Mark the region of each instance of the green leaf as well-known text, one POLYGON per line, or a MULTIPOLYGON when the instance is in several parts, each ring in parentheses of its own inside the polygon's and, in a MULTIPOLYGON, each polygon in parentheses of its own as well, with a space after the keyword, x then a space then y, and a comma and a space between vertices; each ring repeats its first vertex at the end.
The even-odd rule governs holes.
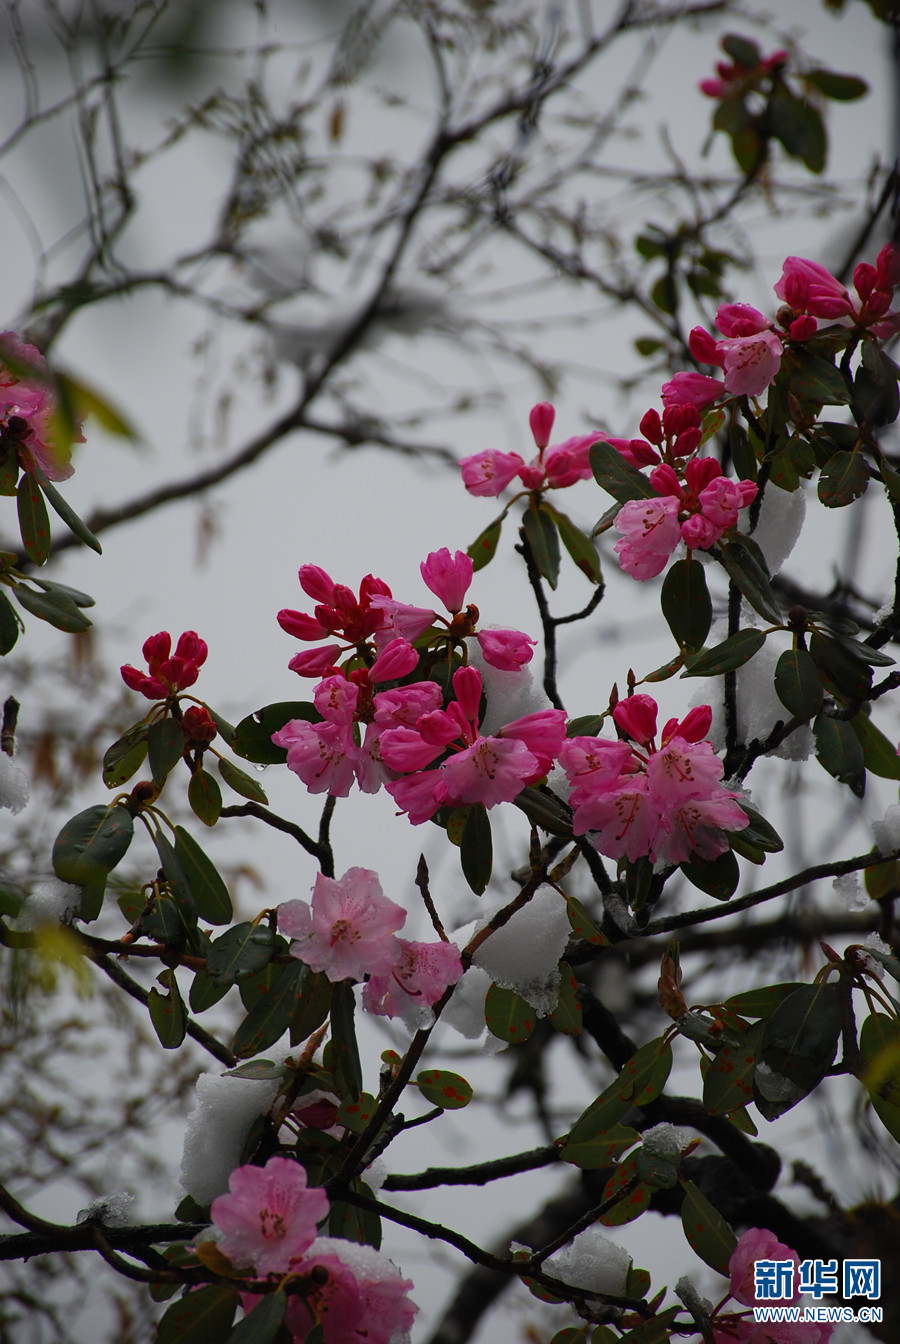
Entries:
POLYGON ((141 933, 147 937, 177 949, 184 945, 186 934, 186 930, 177 906, 171 898, 160 896, 153 900, 149 908, 143 915, 141 921, 141 933))
POLYGON ((170 772, 181 758, 185 750, 184 732, 181 723, 174 719, 168 717, 150 724, 147 736, 148 758, 153 780, 158 789, 162 788, 170 772))
POLYGON ((10 652, 17 642, 22 626, 21 622, 8 598, 4 593, 0 592, 0 656, 4 656, 10 652))
POLYGON ((74 535, 97 554, 102 554, 102 548, 99 541, 55 487, 41 472, 37 471, 36 476, 46 499, 57 514, 67 525, 74 535))
POLYGON ((729 577, 754 609, 766 619, 774 624, 781 624, 781 615, 771 585, 762 553, 751 538, 743 536, 719 546, 718 556, 729 577))
POLYGON ((592 919, 583 905, 575 897, 567 897, 566 902, 568 920, 575 934, 590 945, 599 947, 608 945, 608 941, 592 919))
POLYGON ((211 1285, 189 1292, 169 1307, 160 1321, 154 1344, 208 1344, 212 1341, 222 1339, 231 1326, 239 1301, 239 1295, 236 1289, 223 1285, 211 1285))
POLYGON ((682 872, 695 887, 718 900, 728 900, 736 890, 740 877, 740 869, 736 858, 729 848, 714 859, 708 860, 694 854, 690 860, 680 865, 682 872))
POLYGON ((96 606, 94 598, 78 589, 41 576, 35 576, 33 581, 48 593, 53 593, 64 595, 80 608, 96 606))
POLYGON ((258 782, 225 758, 218 758, 218 770, 225 783, 240 795, 253 801, 266 805, 268 801, 267 795, 258 782))
POLYGON ((332 997, 332 984, 323 973, 311 973, 305 982, 290 1028, 290 1042, 292 1047, 304 1042, 325 1020, 330 1010, 332 997))
POLYGON ((640 1140, 640 1134, 633 1128, 619 1124, 613 1124, 606 1131, 586 1140, 573 1142, 570 1137, 560 1147, 560 1158, 584 1170, 602 1170, 609 1167, 621 1158, 625 1152, 640 1140))
POLYGON ((825 97, 838 101, 851 101, 863 97, 868 91, 869 87, 865 80, 857 76, 838 73, 822 68, 816 68, 806 72, 804 77, 808 83, 813 84, 825 97))
POLYGON ((863 1022, 859 1037, 859 1049, 866 1066, 863 1078, 873 1108, 892 1137, 900 1143, 900 1025, 895 1018, 882 1013, 873 1013, 863 1022))
POLYGON ((780 366, 779 385, 782 381, 797 400, 806 408, 818 408, 822 405, 841 405, 850 403, 850 391, 846 378, 831 362, 813 354, 807 349, 786 349, 780 366))
POLYGON ((231 1045, 233 1053, 239 1058, 249 1058, 275 1044, 288 1030, 309 973, 308 968, 295 958, 290 963, 282 968, 273 988, 251 1010, 235 1032, 231 1045))
POLYGON ((530 549, 537 569, 552 589, 556 588, 559 574, 560 556, 558 536, 551 513, 542 505, 535 507, 531 504, 524 512, 522 520, 522 531, 530 549))
POLYGON ((377 1098, 364 1091, 357 1100, 345 1101, 340 1107, 335 1119, 335 1123, 344 1127, 357 1134, 362 1133, 373 1116, 377 1106, 377 1098))
POLYGON ((14 444, 8 442, 0 445, 0 495, 11 497, 15 496, 19 473, 18 453, 14 444))
POLYGON ((321 716, 310 702, 278 702, 264 707, 241 720, 236 727, 230 744, 235 753, 245 759, 261 764, 283 764, 287 758, 287 749, 275 745, 271 740, 271 735, 295 719, 316 723, 321 721, 321 716))
POLYGON ((189 994, 189 1004, 193 1013, 201 1013, 218 1002, 227 994, 231 986, 227 984, 221 984, 213 979, 202 966, 196 971, 189 994))
POLYGON ((895 746, 875 725, 865 712, 861 711, 849 722, 862 747, 865 767, 870 772, 882 778, 900 780, 900 759, 895 746))
POLYGON ((582 1010, 578 995, 578 984, 571 968, 564 960, 559 963, 560 981, 560 990, 557 1004, 553 1011, 547 1015, 553 1029, 564 1035, 575 1036, 580 1035, 582 1028, 582 1010))
POLYGON ((219 817, 222 806, 222 795, 215 777, 201 767, 192 774, 188 789, 188 799, 191 807, 197 817, 208 827, 214 826, 219 817))
POLYGON ((823 692, 815 662, 804 648, 784 650, 779 657, 775 670, 774 687, 778 698, 792 716, 807 720, 814 717, 821 708, 823 692))
MULTIPOLYGON (((281 1290, 272 1293, 264 1294, 242 1321, 237 1324, 227 1337, 225 1344, 274 1344, 282 1338, 282 1327, 287 1307, 287 1295, 281 1290)), ((216 1337, 209 1336, 210 1341, 216 1337)))
MULTIPOLYGON (((328 1223, 329 1235, 362 1245, 372 1246, 377 1250, 381 1248, 382 1238, 381 1218, 377 1213, 355 1207, 342 1200, 336 1200, 332 1202, 328 1223)), ((359 1193, 370 1198, 374 1198, 372 1189, 360 1180, 356 1185, 359 1193)), ((324 1337, 317 1340, 314 1332, 305 1336, 309 1344, 324 1344, 324 1337)))
POLYGON ((598 553, 591 539, 586 535, 563 513, 544 503, 543 507, 554 519, 561 539, 569 555, 575 564, 593 584, 601 584, 602 574, 598 553))
POLYGON ((728 33, 721 40, 721 45, 724 51, 734 63, 748 70, 755 68, 761 60, 761 52, 759 46, 752 40, 737 34, 728 33))
POLYGON ((614 1206, 601 1215, 598 1221, 605 1226, 620 1226, 638 1218, 648 1206, 654 1190, 649 1186, 639 1181, 626 1195, 625 1190, 637 1176, 637 1168, 635 1156, 627 1158, 617 1167, 603 1189, 602 1198, 604 1202, 611 1200, 621 1191, 622 1197, 614 1206))
POLYGON ((840 782, 845 783, 857 797, 863 797, 865 790, 865 758, 859 738, 850 724, 845 721, 832 718, 821 711, 812 725, 816 743, 816 757, 825 770, 840 782))
POLYGON ((251 976, 242 978, 238 984, 240 999, 247 1013, 272 991, 284 967, 284 963, 274 961, 274 955, 287 952, 289 944, 287 939, 276 935, 273 959, 260 971, 251 976))
POLYGON ((643 1105, 655 1099, 664 1087, 672 1067, 672 1049, 663 1037, 648 1042, 633 1055, 613 1082, 580 1116, 567 1137, 567 1143, 585 1143, 605 1134, 618 1123, 631 1107, 643 1105))
POLYGON ((778 83, 769 101, 768 118, 772 133, 782 144, 789 155, 802 161, 811 173, 818 174, 824 169, 827 155, 827 139, 824 124, 821 116, 811 103, 793 96, 784 83, 778 83))
POLYGON ((488 1028, 492 1034, 502 1040, 518 1044, 528 1039, 534 1028, 536 1017, 535 1009, 524 999, 513 991, 492 983, 485 998, 485 1020, 488 1028))
POLYGON ((833 1064, 843 1021, 841 990, 837 984, 826 982, 802 986, 784 999, 767 1021, 757 1058, 754 1085, 757 1107, 767 1119, 773 1119, 788 1110, 817 1086, 833 1064))
POLYGON ((242 979, 259 971, 268 964, 274 951, 275 939, 274 932, 268 924, 257 924, 243 922, 233 926, 212 943, 206 963, 207 974, 218 983, 229 987, 242 979))
POLYGON ((76 815, 65 824, 54 841, 52 859, 54 871, 60 880, 85 888, 80 917, 91 921, 99 914, 108 875, 126 853, 132 839, 134 824, 132 816, 125 807, 118 805, 109 808, 102 804, 91 807, 76 815))
POLYGON ((57 374, 56 379, 57 383, 72 404, 75 414, 81 418, 92 414, 107 433, 126 438, 135 443, 140 442, 140 436, 135 428, 127 419, 124 414, 94 389, 83 383, 63 374, 57 374))
POLYGON ((802 982, 788 982, 745 991, 726 999, 724 1006, 743 1017, 763 1019, 769 1018, 778 1006, 793 993, 802 986, 802 982))
POLYGON ((690 653, 695 653, 702 648, 709 632, 712 620, 712 604, 708 589, 703 565, 695 559, 682 559, 675 562, 668 570, 661 591, 661 609, 673 635, 680 647, 690 653))
POLYGON ((49 555, 51 537, 49 519, 43 495, 35 477, 27 470, 22 476, 17 489, 17 507, 20 531, 24 548, 29 558, 37 565, 44 565, 49 555))
POLYGON ((143 720, 129 729, 107 749, 104 755, 102 778, 108 788, 116 788, 130 779, 141 765, 147 754, 147 746, 148 724, 143 720))
POLYGON ((853 391, 851 399, 851 408, 858 425, 879 426, 893 423, 900 412, 900 394, 897 365, 885 354, 875 342, 870 340, 863 343, 861 365, 857 368, 853 381, 853 391))
POLYGON ((92 622, 72 599, 62 592, 37 592, 24 583, 20 582, 12 589, 19 604, 33 615, 62 631, 69 634, 81 633, 91 627, 92 622))
POLYGON ((703 1105, 711 1114, 724 1115, 745 1107, 754 1100, 753 1080, 756 1063, 756 1056, 765 1028, 765 1023, 761 1021, 742 1033, 738 1043, 726 1043, 719 1049, 705 1074, 703 1090, 703 1105))
POLYGON ((468 1105, 473 1095, 473 1088, 462 1076, 452 1072, 435 1069, 428 1069, 419 1073, 415 1081, 425 1099, 432 1105, 447 1109, 461 1109, 468 1105))
POLYGON ((164 995, 154 985, 149 992, 148 1006, 152 1023, 161 1044, 166 1049, 175 1049, 181 1045, 186 1035, 187 1015, 175 976, 174 970, 167 968, 157 978, 167 991, 164 995))
POLYGON ((475 803, 470 806, 465 822, 460 843, 460 854, 462 870, 468 884, 475 894, 482 895, 489 883, 492 870, 492 850, 491 827, 487 811, 482 803, 475 803))
POLYGON ((682 672, 682 678, 700 676, 709 676, 718 675, 735 670, 745 665, 765 643, 766 633, 754 628, 745 628, 702 654, 682 672))
POLYGON ((228 924, 233 917, 233 908, 228 888, 215 866, 192 836, 182 826, 175 826, 175 854, 188 882, 199 918, 211 924, 228 924))
POLYGON ((822 469, 817 488, 818 497, 822 504, 829 508, 846 507, 865 492, 869 482, 870 474, 868 464, 860 452, 837 451, 822 469))
POLYGON ((159 856, 162 869, 172 895, 179 907, 183 918, 188 925, 195 925, 197 920, 197 911, 189 881, 181 863, 180 858, 175 849, 161 830, 157 829, 152 836, 159 856))
POLYGON ((572 821, 571 814, 566 805, 541 789, 529 786, 523 789, 513 801, 515 806, 519 808, 533 824, 552 834, 568 838, 572 836, 572 821))
POLYGON ((632 500, 640 500, 658 498, 658 493, 642 473, 626 461, 612 445, 600 440, 589 449, 589 457, 592 470, 597 483, 621 505, 632 500))
POLYGON ((684 1199, 681 1212, 683 1229, 689 1244, 704 1262, 723 1276, 728 1277, 728 1262, 737 1244, 735 1234, 722 1216, 692 1182, 682 1178, 681 1183, 684 1190, 684 1199))
POLYGON ((809 642, 809 652, 819 670, 824 674, 833 687, 856 700, 863 700, 867 698, 872 686, 873 675, 869 664, 859 657, 857 651, 862 647, 849 640, 840 640, 822 635, 817 631, 812 631, 809 642))
POLYGON ((650 291, 650 298, 654 305, 666 314, 673 315, 678 311, 678 289, 675 277, 670 271, 665 271, 653 284, 650 291))
POLYGON ((467 552, 473 562, 473 571, 477 572, 488 564, 494 557, 501 535, 504 513, 481 532, 474 542, 469 545, 467 552))
POLYGON ((362 1093, 362 1073, 354 1024, 355 1000, 352 985, 347 981, 338 981, 333 987, 331 1006, 331 1070, 340 1093, 352 1100, 358 1100, 362 1093))

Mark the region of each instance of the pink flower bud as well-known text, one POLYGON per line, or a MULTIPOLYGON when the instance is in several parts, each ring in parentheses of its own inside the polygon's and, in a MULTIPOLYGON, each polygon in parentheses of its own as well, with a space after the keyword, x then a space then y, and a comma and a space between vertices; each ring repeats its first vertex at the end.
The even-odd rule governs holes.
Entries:
POLYGON ((661 420, 657 411, 651 407, 642 417, 639 427, 642 435, 653 444, 657 446, 661 445, 663 441, 663 432, 661 420))
POLYGON ((409 642, 402 637, 398 637, 384 646, 369 671, 369 679, 374 682, 397 680, 411 673, 418 664, 419 655, 409 642))
POLYGON ((722 357, 718 348, 718 343, 704 328, 697 326, 692 329, 689 335, 689 348, 692 354, 697 361, 704 364, 722 367, 722 357))
POLYGON ((664 406, 691 404, 700 410, 722 397, 724 390, 723 384, 712 377, 690 371, 676 373, 662 388, 662 397, 664 406))
POLYGON ((512 630, 483 630, 476 635, 485 660, 489 665, 503 671, 517 671, 523 665, 531 661, 533 655, 532 648, 537 642, 521 632, 512 630))
POLYGON ((423 580, 429 588, 444 604, 450 612, 455 614, 461 610, 465 601, 465 596, 471 583, 474 570, 472 559, 464 552, 457 550, 452 558, 447 547, 432 553, 420 564, 420 570, 423 580))
POLYGON ((301 640, 310 641, 324 638, 328 632, 314 617, 291 609, 282 609, 277 614, 276 618, 278 623, 285 632, 301 640))
POLYGON ((461 459, 460 464, 463 482, 470 494, 482 497, 492 497, 500 494, 525 464, 520 455, 489 450, 461 459))
POLYGON ((321 677, 334 670, 337 660, 341 655, 340 645, 332 644, 296 654, 289 662, 288 667, 299 675, 310 677, 321 677))
POLYGON ((303 589, 312 600, 332 605, 335 586, 334 582, 324 570, 314 565, 303 565, 298 572, 299 581, 303 589))
POLYGON ((635 694, 625 699, 620 700, 613 711, 613 718, 618 727, 640 745, 648 745, 656 733, 658 707, 654 699, 647 694, 635 694))
POLYGON ((474 668, 466 666, 457 669, 452 678, 452 683, 461 712, 469 723, 476 723, 478 718, 482 688, 482 679, 480 673, 474 668))
POLYGON ((539 402, 530 410, 529 422, 536 446, 540 451, 548 445, 555 417, 555 408, 549 402, 539 402))

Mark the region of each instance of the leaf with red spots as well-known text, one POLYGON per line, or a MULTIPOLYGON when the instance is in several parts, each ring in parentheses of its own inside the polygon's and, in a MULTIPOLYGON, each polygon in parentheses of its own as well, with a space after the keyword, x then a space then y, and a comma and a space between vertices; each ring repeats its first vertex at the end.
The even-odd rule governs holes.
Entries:
POLYGON ((757 1053, 765 1027, 764 1022, 760 1022, 742 1034, 739 1043, 723 1045, 708 1068, 704 1082, 703 1104, 711 1114, 723 1115, 744 1107, 753 1100, 753 1077, 757 1053))
POLYGON ((646 1104, 658 1096, 664 1087, 672 1067, 672 1050, 667 1041, 661 1037, 649 1042, 638 1050, 626 1064, 619 1076, 581 1115, 568 1135, 567 1143, 584 1143, 607 1133, 632 1107, 646 1104))
POLYGON ((461 1076, 453 1072, 434 1069, 429 1069, 419 1073, 415 1081, 425 1099, 433 1105, 445 1109, 460 1109, 468 1105, 472 1098, 473 1090, 470 1084, 461 1076))
POLYGON ((207 1344, 210 1340, 222 1338, 232 1323, 239 1299, 237 1290, 228 1286, 212 1285, 191 1292, 168 1307, 160 1323, 154 1344, 207 1344))
POLYGON ((728 1276, 728 1261, 737 1243, 735 1234, 722 1216, 691 1181, 683 1179, 684 1199, 681 1212, 683 1228, 688 1242, 705 1263, 721 1274, 728 1276))
POLYGON ((513 991, 504 988, 494 983, 487 992, 485 1003, 485 1021, 491 1033, 502 1040, 514 1043, 521 1043, 529 1038, 535 1025, 535 1010, 527 1001, 513 991))
POLYGON ((571 968, 564 960, 559 963, 560 979, 560 990, 556 1008, 548 1016, 551 1024, 555 1030, 564 1035, 580 1035, 582 1028, 582 1007, 577 995, 578 985, 571 968))

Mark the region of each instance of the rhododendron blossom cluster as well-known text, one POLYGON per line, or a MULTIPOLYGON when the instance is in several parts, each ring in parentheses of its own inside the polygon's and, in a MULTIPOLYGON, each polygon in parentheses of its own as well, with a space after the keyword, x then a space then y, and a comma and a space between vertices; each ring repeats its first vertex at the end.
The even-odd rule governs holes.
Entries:
MULTIPOLYGON (((774 1308, 790 1306, 798 1301, 802 1294, 796 1286, 790 1297, 762 1301, 756 1294, 755 1269, 757 1261, 788 1261, 793 1263, 796 1275, 800 1262, 797 1253, 781 1242, 771 1230, 752 1227, 742 1234, 729 1260, 730 1296, 746 1307, 763 1305, 774 1308)), ((714 1319, 712 1336, 713 1344, 825 1344, 831 1337, 834 1327, 829 1323, 794 1321, 770 1321, 757 1323, 750 1313, 735 1313, 717 1312, 714 1319)))
POLYGON ((595 845, 606 856, 634 861, 643 856, 673 864, 685 863, 693 853, 708 861, 729 849, 727 831, 743 830, 749 819, 736 800, 740 796, 721 787, 724 766, 705 737, 711 722, 711 711, 707 705, 690 711, 681 722, 670 719, 663 728, 658 748, 655 742, 658 706, 651 696, 637 694, 618 702, 612 716, 622 736, 618 741, 579 735, 568 740, 558 755, 570 785, 576 835, 592 832, 595 845))
MULTIPOLYGON (((34 463, 50 481, 67 480, 74 472, 71 462, 71 448, 60 434, 59 411, 46 360, 34 346, 22 342, 14 331, 0 332, 0 421, 4 421, 3 440, 15 443, 21 465, 27 472, 34 463)), ((79 430, 74 441, 85 442, 79 430)))
MULTIPOLYGON (((297 1341, 306 1339, 314 1325, 319 1324, 326 1344, 389 1344, 406 1336, 418 1309, 406 1294, 412 1286, 386 1257, 370 1247, 357 1245, 337 1238, 316 1236, 317 1226, 328 1216, 330 1204, 324 1189, 308 1187, 306 1169, 293 1159, 273 1156, 263 1168, 250 1165, 238 1167, 229 1177, 229 1193, 214 1199, 209 1216, 219 1232, 218 1249, 240 1268, 250 1268, 256 1278, 289 1274, 299 1290, 289 1294, 284 1325, 297 1341)), ((261 1299, 259 1295, 244 1293, 241 1300, 248 1315, 261 1299)))
POLYGON ((433 1005, 463 974, 458 946, 450 942, 426 943, 409 942, 395 936, 406 920, 406 910, 385 897, 376 873, 369 870, 351 867, 340 880, 317 875, 310 904, 296 899, 279 906, 278 927, 292 939, 290 953, 317 972, 323 973, 333 982, 348 979, 360 981, 370 977, 363 994, 363 1005, 368 1011, 393 1018, 409 1009, 433 1005))
POLYGON ((193 631, 184 632, 179 638, 173 655, 171 651, 171 635, 165 630, 146 639, 141 650, 149 668, 149 674, 126 664, 120 668, 121 676, 129 688, 152 700, 165 699, 193 685, 197 680, 200 668, 206 660, 209 646, 193 631))
POLYGON ((528 464, 518 453, 508 453, 497 450, 486 450, 461 459, 460 464, 463 482, 470 494, 481 497, 497 497, 517 476, 525 489, 531 491, 564 488, 580 480, 590 479, 592 474, 589 458, 590 447, 605 435, 598 433, 572 437, 554 446, 548 446, 556 410, 545 401, 533 407, 529 418, 538 453, 528 464))

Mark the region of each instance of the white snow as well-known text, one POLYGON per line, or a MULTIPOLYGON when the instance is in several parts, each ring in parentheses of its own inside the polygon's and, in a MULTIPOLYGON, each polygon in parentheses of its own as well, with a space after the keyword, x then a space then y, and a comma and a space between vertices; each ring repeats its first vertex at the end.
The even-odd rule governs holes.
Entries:
POLYGON ((15 814, 21 811, 29 801, 30 789, 28 777, 23 769, 15 765, 5 753, 0 752, 0 808, 7 808, 15 814))
POLYGON ((206 1206, 217 1196, 227 1191, 229 1174, 240 1164, 243 1148, 254 1120, 268 1111, 279 1089, 279 1080, 261 1080, 222 1075, 204 1074, 197 1078, 195 1104, 187 1118, 181 1173, 181 1185, 199 1204, 206 1206))
POLYGON ((653 1156, 669 1162, 677 1163, 678 1159, 693 1137, 690 1130, 664 1122, 644 1131, 642 1135, 642 1143, 645 1150, 653 1156))
POLYGON ((130 1221, 130 1207, 134 1200, 134 1195, 126 1191, 119 1191, 95 1199, 77 1215, 76 1222, 96 1221, 110 1227, 126 1226, 130 1221))
POLYGON ((900 848, 900 803, 889 806, 881 819, 874 821, 872 826, 875 843, 880 853, 885 854, 890 853, 900 848))
POLYGON ((609 1239, 595 1227, 590 1227, 575 1237, 569 1245, 548 1258, 544 1263, 545 1272, 573 1286, 601 1293, 624 1295, 628 1271, 631 1265, 631 1257, 626 1250, 609 1239))
MULTIPOLYGON (((792 716, 776 695, 774 688, 775 669, 780 654, 787 645, 776 635, 770 635, 763 646, 736 674, 737 721, 740 740, 745 743, 766 739, 777 721, 785 722, 792 716)), ((725 743, 724 685, 722 678, 704 679, 691 701, 691 705, 710 704, 714 718, 708 736, 718 752, 723 752, 725 743)), ((814 737, 808 724, 798 728, 769 754, 784 759, 798 761, 806 760, 815 749, 814 737)), ((727 622, 721 619, 712 626, 706 647, 711 648, 728 638, 727 622)), ((741 620, 742 628, 757 627, 761 621, 745 605, 741 620)))
POLYGON ((866 892, 861 889, 858 874, 854 872, 837 876, 833 882, 833 889, 841 903, 850 911, 859 911, 865 908, 869 902, 869 898, 866 892))
MULTIPOLYGON (((508 922, 489 936, 475 954, 473 963, 484 970, 496 983, 521 995, 542 1015, 555 1009, 559 991, 558 963, 563 954, 571 932, 564 901, 551 888, 541 888, 528 904, 514 914, 508 922)), ((484 927, 489 921, 489 915, 477 927, 484 927)))
POLYGON ((81 904, 82 890, 77 886, 63 882, 54 876, 37 884, 29 894, 22 906, 19 915, 21 927, 31 929, 41 926, 69 923, 81 904))
MULTIPOLYGON (((529 664, 516 671, 505 671, 494 668, 485 662, 480 646, 474 637, 467 641, 469 663, 481 673, 486 703, 486 710, 483 722, 479 725, 481 733, 488 736, 495 734, 503 725, 528 714, 550 708, 550 701, 539 684, 535 680, 529 664)), ((486 630, 492 626, 481 626, 486 630)))
POLYGON ((763 552, 771 575, 777 574, 794 548, 801 532, 806 512, 806 493, 802 484, 796 491, 786 492, 769 482, 766 486, 756 528, 753 532, 749 533, 750 506, 739 513, 738 526, 740 531, 751 536, 763 552))

